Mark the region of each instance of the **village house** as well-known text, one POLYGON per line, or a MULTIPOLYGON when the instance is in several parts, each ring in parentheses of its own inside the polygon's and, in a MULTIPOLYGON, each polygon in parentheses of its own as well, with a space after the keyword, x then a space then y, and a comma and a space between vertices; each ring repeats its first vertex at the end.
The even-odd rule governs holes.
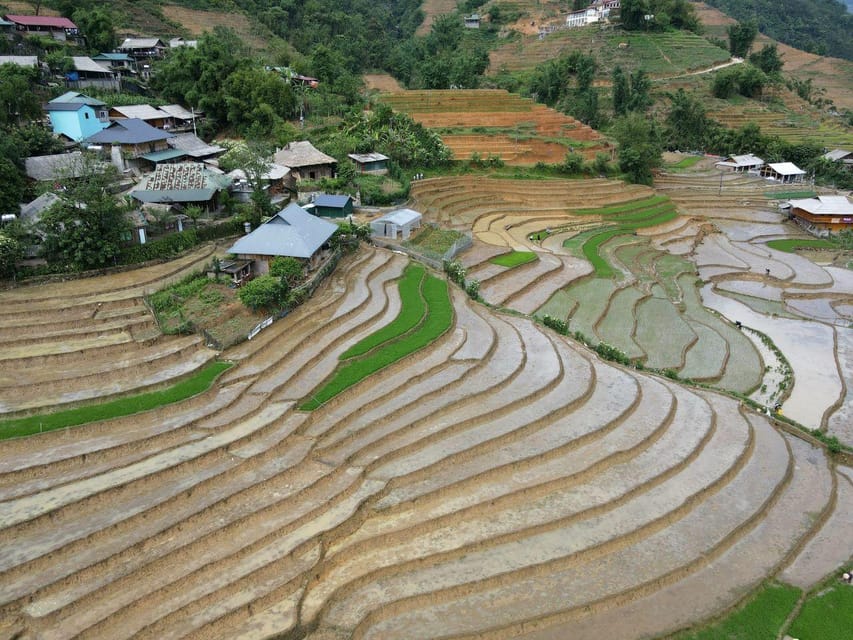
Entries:
POLYGON ((172 164, 158 164, 154 172, 144 178, 138 187, 131 192, 131 196, 142 203, 149 204, 166 204, 182 212, 186 207, 194 205, 210 212, 217 210, 219 205, 219 193, 230 185, 231 179, 211 170, 200 163, 185 162, 172 164))
POLYGON ((92 60, 100 64, 108 67, 113 71, 124 75, 128 75, 136 72, 136 63, 134 59, 126 53, 110 52, 106 52, 92 56, 92 60))
POLYGON ((100 89, 117 92, 121 90, 121 81, 118 73, 98 63, 89 57, 81 56, 72 56, 73 70, 65 74, 67 86, 77 89, 89 87, 96 87, 100 89))
POLYGON ((472 29, 479 29, 480 25, 480 18, 479 14, 475 13, 471 15, 463 17, 463 20, 465 28, 472 29))
POLYGON ((134 167, 139 166, 139 160, 143 155, 169 149, 167 142, 174 134, 152 127, 140 119, 127 119, 114 121, 101 131, 86 138, 82 141, 89 149, 102 151, 119 170, 123 171, 129 166, 134 167))
POLYGON ((109 109, 109 118, 116 121, 124 119, 138 119, 143 121, 151 126, 166 130, 171 128, 173 123, 172 116, 165 112, 157 108, 147 104, 134 105, 116 106, 109 109))
POLYGON ((4 37, 5 39, 10 40, 14 38, 14 33, 16 29, 15 23, 0 17, 0 37, 4 37))
POLYGON ((136 61, 136 69, 140 77, 146 81, 150 78, 152 66, 152 62, 163 58, 167 49, 166 45, 158 38, 127 38, 117 47, 116 51, 120 53, 126 53, 136 61))
POLYGON ((757 171, 765 164, 763 159, 750 154, 730 156, 723 161, 715 163, 716 167, 733 171, 739 173, 746 173, 752 171, 757 171))
POLYGON ((830 196, 823 195, 812 198, 789 200, 790 210, 790 216, 801 226, 814 235, 823 236, 833 233, 838 233, 845 230, 853 229, 853 205, 846 196, 830 196))
POLYGON ((169 48, 172 49, 183 47, 197 48, 198 44, 198 40, 185 40, 179 37, 169 39, 169 48))
POLYGON ((45 108, 54 133, 76 143, 99 132, 110 124, 105 103, 75 91, 70 91, 46 103, 45 108))
POLYGON ((847 170, 853 170, 853 151, 850 151, 842 149, 835 149, 824 154, 822 157, 832 162, 841 163, 847 170))
POLYGON ((335 178, 336 159, 323 153, 317 149, 308 141, 290 142, 283 148, 276 151, 273 158, 274 163, 289 168, 294 179, 297 183, 306 180, 314 181, 324 178, 335 178))
MULTIPOLYGON (((291 169, 272 162, 260 177, 262 183, 261 187, 273 201, 279 201, 289 198, 289 193, 292 188, 292 183, 290 179, 291 169), (286 194, 286 198, 280 197, 286 194)), ((231 192, 235 199, 240 202, 246 202, 250 200, 253 189, 246 173, 243 169, 237 168, 227 174, 232 179, 231 192)))
POLYGON ((222 146, 206 144, 203 140, 192 133, 184 132, 186 133, 176 133, 168 141, 168 145, 174 150, 183 152, 185 156, 190 157, 196 160, 210 160, 224 153, 227 150, 222 146))
POLYGON ((25 173, 32 181, 52 183, 55 187, 60 187, 66 181, 86 176, 93 171, 103 172, 104 164, 85 158, 81 151, 74 152, 39 156, 33 156, 25 158, 25 173))
POLYGON ((60 41, 77 41, 80 33, 78 27, 69 19, 64 17, 46 16, 12 15, 5 15, 6 20, 14 24, 17 31, 29 34, 46 35, 60 41))
POLYGON ((388 173, 387 161, 390 159, 381 153, 372 152, 372 153, 359 154, 353 153, 347 155, 355 164, 360 173, 365 174, 384 175, 388 173))
POLYGON ((202 117, 202 113, 189 110, 178 104, 170 104, 158 107, 159 111, 166 113, 171 117, 171 126, 173 131, 193 131, 195 123, 202 117))
POLYGON ((802 170, 794 164, 789 162, 773 163, 765 165, 760 171, 760 176, 786 184, 802 183, 807 171, 802 170))
POLYGON ((241 260, 251 260, 254 274, 262 275, 269 272, 269 263, 276 257, 293 257, 302 260, 310 270, 318 266, 329 249, 328 241, 338 228, 337 225, 312 215, 295 203, 289 205, 253 231, 239 239, 228 251, 241 260))

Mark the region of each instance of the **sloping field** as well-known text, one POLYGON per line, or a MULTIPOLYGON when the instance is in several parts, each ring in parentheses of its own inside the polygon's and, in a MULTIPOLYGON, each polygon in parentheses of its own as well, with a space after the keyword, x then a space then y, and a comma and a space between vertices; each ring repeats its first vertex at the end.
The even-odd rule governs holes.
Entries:
POLYGON ((599 133, 571 117, 517 95, 501 90, 448 90, 444 91, 409 91, 386 94, 380 98, 398 111, 404 112, 425 126, 437 130, 457 160, 469 160, 474 152, 484 157, 491 155, 499 157, 511 165, 531 165, 537 162, 561 162, 568 151, 573 150, 589 159, 609 148, 599 133))
POLYGON ((100 278, 24 287, 0 292, 0 415, 46 410, 106 396, 125 394, 168 381, 193 371, 214 357, 216 353, 206 348, 200 336, 162 336, 143 299, 143 295, 202 267, 211 258, 214 249, 212 245, 169 263, 100 278))
POLYGON ((424 20, 418 28, 416 34, 422 36, 430 32, 433 23, 438 16, 454 11, 457 8, 458 0, 424 0, 421 7, 424 14, 424 20))
POLYGON ((266 49, 268 46, 264 39, 257 34, 246 15, 241 12, 225 12, 205 11, 193 9, 182 6, 166 4, 162 8, 163 12, 166 17, 180 24, 193 36, 198 36, 205 32, 211 32, 215 26, 221 26, 233 29, 250 48, 256 51, 266 49))
POLYGON ((608 77, 617 64, 626 70, 642 69, 653 77, 667 77, 711 67, 729 60, 729 53, 699 36, 685 32, 671 32, 655 34, 606 32, 594 25, 589 27, 562 29, 540 39, 537 35, 525 36, 507 43, 492 52, 490 56, 490 73, 496 73, 504 70, 512 72, 531 70, 540 64, 575 50, 588 53, 592 48, 600 65, 599 76, 608 77))
POLYGON ((69 638, 291 638, 332 639, 647 637, 681 628, 722 611, 781 568, 819 531, 821 548, 844 548, 843 529, 822 528, 834 509, 850 509, 845 499, 836 504, 833 474, 821 450, 779 432, 762 416, 746 411, 732 399, 680 387, 671 381, 612 366, 522 317, 494 313, 453 288, 454 328, 421 351, 368 378, 309 415, 294 408, 336 368, 339 355, 393 320, 399 307, 396 284, 407 262, 398 254, 366 248, 344 262, 310 302, 226 355, 237 362, 205 397, 172 407, 165 424, 163 411, 23 440, 0 443, 0 598, 4 633, 10 637, 69 638))
POLYGON ((775 135, 791 142, 813 142, 831 148, 847 148, 853 145, 853 129, 844 126, 842 122, 833 120, 825 121, 823 117, 807 113, 782 113, 754 107, 748 109, 732 107, 722 111, 712 112, 708 115, 728 127, 737 129, 749 123, 756 123, 764 134, 775 135))

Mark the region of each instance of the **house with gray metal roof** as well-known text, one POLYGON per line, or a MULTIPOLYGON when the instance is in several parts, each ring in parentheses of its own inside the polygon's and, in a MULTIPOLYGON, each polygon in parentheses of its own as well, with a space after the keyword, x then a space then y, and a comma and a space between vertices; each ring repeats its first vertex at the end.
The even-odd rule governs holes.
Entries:
POLYGON ((328 242, 337 229, 337 225, 312 215, 296 204, 290 204, 256 229, 238 240, 228 251, 244 260, 252 260, 254 274, 266 274, 269 270, 269 264, 276 256, 292 257, 305 260, 312 269, 322 258, 323 251, 328 248, 328 242))
POLYGON ((137 165, 137 160, 146 154, 170 150, 166 141, 174 136, 170 133, 156 128, 139 119, 130 118, 122 120, 113 121, 109 126, 98 133, 87 138, 82 141, 88 148, 102 150, 120 170, 124 170, 126 163, 137 165))
POLYGON ((135 119, 141 120, 154 127, 165 129, 171 128, 173 123, 173 119, 171 115, 157 108, 147 104, 141 104, 137 105, 129 105, 113 106, 109 111, 109 117, 114 120, 135 119))
POLYGON ((73 70, 66 73, 65 76, 69 86, 76 88, 95 87, 111 91, 120 91, 121 85, 118 73, 87 56, 72 56, 73 70))
POLYGON ((315 214, 323 217, 340 218, 344 218, 353 214, 353 200, 351 196, 347 195, 317 194, 313 200, 315 214))
POLYGON ((186 206, 195 205, 208 210, 215 210, 218 206, 218 194, 229 186, 231 178, 215 173, 200 163, 184 162, 171 164, 158 164, 154 172, 147 176, 130 195, 137 200, 145 204, 166 204, 181 209, 186 206))
POLYGON ((356 165, 360 173, 364 173, 378 175, 383 175, 388 173, 387 161, 390 159, 381 153, 373 152, 361 154, 351 153, 347 155, 356 165))
POLYGON ((371 235, 380 237, 397 239, 398 235, 404 240, 408 239, 413 231, 417 229, 421 226, 422 214, 411 209, 403 208, 391 212, 377 219, 370 222, 371 231, 371 235))

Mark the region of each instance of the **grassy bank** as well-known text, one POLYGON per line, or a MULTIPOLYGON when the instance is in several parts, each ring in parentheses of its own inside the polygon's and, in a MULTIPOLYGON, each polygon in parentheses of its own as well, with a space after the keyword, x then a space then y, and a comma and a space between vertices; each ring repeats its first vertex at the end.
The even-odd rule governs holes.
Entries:
POLYGON ((84 424, 92 422, 117 418, 154 409, 186 399, 207 390, 218 376, 233 365, 227 362, 212 362, 191 376, 170 387, 160 390, 121 398, 107 402, 93 404, 48 414, 41 414, 8 420, 0 421, 0 440, 30 435, 84 424))

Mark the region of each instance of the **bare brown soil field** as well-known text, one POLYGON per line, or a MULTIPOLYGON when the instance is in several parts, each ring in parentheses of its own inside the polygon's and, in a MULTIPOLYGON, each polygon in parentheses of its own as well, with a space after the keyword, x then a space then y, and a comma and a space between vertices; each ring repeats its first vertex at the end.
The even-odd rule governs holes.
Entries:
POLYGON ((231 28, 254 50, 261 50, 267 46, 264 40, 255 33, 251 24, 246 16, 240 12, 231 13, 196 10, 181 6, 173 5, 163 5, 163 12, 166 17, 179 23, 193 36, 198 36, 206 32, 212 31, 215 26, 221 26, 231 28))
POLYGON ((376 90, 382 92, 393 92, 402 91, 403 88, 395 78, 388 74, 365 74, 363 77, 367 89, 372 90, 376 90))
POLYGON ((843 548, 843 530, 823 527, 837 506, 834 469, 821 450, 786 434, 729 398, 602 362, 592 353, 520 316, 496 313, 453 289, 454 327, 432 345, 369 378, 309 415, 294 406, 335 369, 339 353, 392 319, 400 303, 395 284, 407 260, 391 252, 365 248, 345 261, 309 303, 226 355, 236 363, 209 392, 171 408, 0 445, 0 615, 5 635, 23 638, 248 638, 375 639, 450 638, 641 638, 679 629, 724 611, 805 549, 843 548))
POLYGON ((497 156, 510 165, 532 165, 538 162, 561 162, 576 142, 578 152, 588 159, 594 158, 596 153, 609 150, 609 146, 598 132, 571 117, 517 95, 501 90, 448 90, 444 91, 407 91, 385 94, 381 98, 395 109, 406 113, 425 126, 439 130, 443 140, 453 151, 456 159, 467 160, 474 153, 497 156))

